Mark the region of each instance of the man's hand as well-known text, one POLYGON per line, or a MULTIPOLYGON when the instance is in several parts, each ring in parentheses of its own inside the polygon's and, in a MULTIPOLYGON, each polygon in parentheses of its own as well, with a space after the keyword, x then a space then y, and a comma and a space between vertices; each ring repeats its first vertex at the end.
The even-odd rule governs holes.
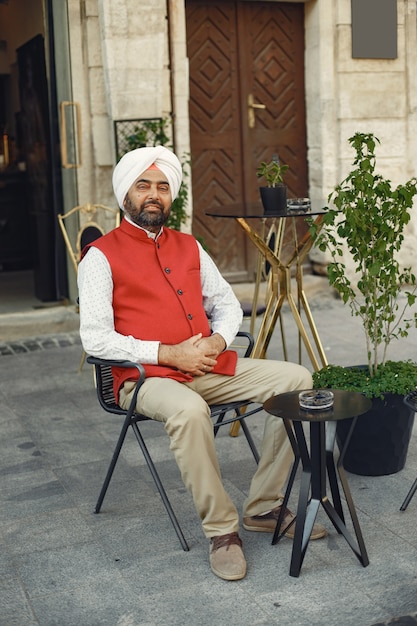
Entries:
POLYGON ((226 348, 226 344, 223 338, 220 334, 216 333, 208 337, 201 338, 197 343, 198 348, 202 350, 207 354, 213 355, 213 358, 217 358, 218 355, 226 348))
POLYGON ((225 343, 222 337, 217 333, 209 337, 203 338, 201 333, 200 333, 178 344, 173 345, 161 344, 159 348, 159 352, 158 361, 160 365, 165 365, 175 367, 179 370, 194 376, 201 376, 212 371, 217 362, 216 359, 218 355, 225 347, 225 343))

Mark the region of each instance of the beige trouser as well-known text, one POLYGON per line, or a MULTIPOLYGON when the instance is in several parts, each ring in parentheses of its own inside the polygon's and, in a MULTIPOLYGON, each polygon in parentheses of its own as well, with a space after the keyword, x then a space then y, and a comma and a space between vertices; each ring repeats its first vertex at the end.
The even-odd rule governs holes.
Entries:
MULTIPOLYGON (((248 358, 238 360, 236 372, 232 377, 214 374, 197 377, 190 383, 182 383, 166 378, 153 377, 146 379, 139 391, 137 402, 138 410, 153 419, 163 422, 171 442, 170 447, 174 454, 185 485, 192 495, 206 538, 238 531, 239 517, 236 508, 225 490, 223 485, 214 443, 213 424, 210 418, 209 404, 222 403, 238 400, 249 399, 262 403, 273 396, 286 391, 312 388, 311 374, 303 367, 293 363, 248 358)), ((244 505, 243 516, 253 516, 267 511, 281 504, 283 490, 293 458, 292 451, 282 419, 267 415, 265 425, 260 462, 251 482, 249 493, 244 505)), ((119 400, 122 407, 127 408, 135 384, 127 381, 121 391, 119 400)))

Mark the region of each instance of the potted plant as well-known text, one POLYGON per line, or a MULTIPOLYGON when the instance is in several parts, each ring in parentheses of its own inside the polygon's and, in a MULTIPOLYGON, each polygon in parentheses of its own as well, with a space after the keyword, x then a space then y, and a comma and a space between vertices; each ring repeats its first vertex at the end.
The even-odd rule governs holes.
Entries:
POLYGON ((285 214, 287 205, 287 188, 283 181, 283 176, 289 165, 281 164, 277 155, 274 155, 270 162, 261 162, 257 169, 256 173, 258 177, 262 177, 266 180, 267 186, 260 187, 260 193, 265 215, 280 215, 285 214))
MULTIPOLYGON (((357 474, 374 475, 389 474, 400 470, 404 465, 415 414, 403 405, 403 396, 417 387, 417 363, 388 361, 388 348, 393 340, 406 337, 410 328, 417 326, 417 315, 409 309, 416 301, 416 278, 410 267, 401 267, 398 254, 404 239, 404 230, 410 219, 410 212, 417 189, 416 178, 394 188, 389 180, 376 173, 375 145, 380 141, 371 133, 357 133, 348 140, 356 152, 352 169, 348 175, 330 194, 328 200, 334 207, 328 209, 320 226, 310 222, 310 230, 317 246, 331 255, 328 270, 329 281, 345 303, 349 304, 352 314, 360 318, 363 326, 367 357, 367 362, 364 366, 346 368, 330 365, 313 374, 315 388, 329 387, 363 392, 374 400, 372 410, 359 418, 347 449, 344 464, 345 468, 357 474), (403 449, 399 452, 400 442, 395 442, 393 450, 389 447, 398 428, 403 449), (348 272, 347 253, 351 256, 355 273, 351 280, 348 272), (397 405, 401 407, 403 415, 394 412, 397 405), (373 453, 379 455, 376 461, 370 460, 373 453)), ((338 424, 338 438, 342 440, 350 425, 345 421, 338 424)))

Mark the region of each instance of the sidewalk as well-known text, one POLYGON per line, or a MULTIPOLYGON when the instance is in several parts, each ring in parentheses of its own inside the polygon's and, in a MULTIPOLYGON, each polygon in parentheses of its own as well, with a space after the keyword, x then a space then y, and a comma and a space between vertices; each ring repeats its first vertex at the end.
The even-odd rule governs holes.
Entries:
MULTIPOLYGON (((133 437, 130 433, 99 516, 93 510, 120 426, 117 417, 104 414, 96 399, 91 368, 87 365, 77 374, 82 349, 76 331, 62 327, 45 335, 18 336, 13 342, 0 342, 0 626, 271 626, 372 626, 376 624, 417 625, 417 494, 404 513, 398 510, 417 473, 417 429, 415 425, 405 469, 397 474, 381 477, 348 476, 371 564, 363 568, 343 538, 336 534, 322 509, 318 519, 329 531, 326 539, 310 543, 299 579, 288 576, 292 542, 287 538, 274 547, 268 534, 241 532, 248 564, 247 578, 237 582, 221 581, 211 573, 208 562, 208 542, 204 537, 191 500, 182 483, 164 431, 160 424, 146 423, 143 430, 191 550, 183 552, 133 437)), ((344 364, 362 363, 365 356, 357 351, 354 339, 361 334, 360 324, 319 280, 309 294, 311 307, 329 362, 344 364)), ((243 436, 230 439, 226 427, 220 431, 217 446, 225 485, 240 511, 255 463, 243 436)), ((417 358, 417 331, 393 349, 392 358, 417 358)), ((297 335, 287 309, 283 317, 292 359, 297 359, 297 335)), ((267 356, 281 359, 279 332, 277 328, 267 356)), ((258 443, 262 434, 262 422, 258 419, 249 426, 258 443)))

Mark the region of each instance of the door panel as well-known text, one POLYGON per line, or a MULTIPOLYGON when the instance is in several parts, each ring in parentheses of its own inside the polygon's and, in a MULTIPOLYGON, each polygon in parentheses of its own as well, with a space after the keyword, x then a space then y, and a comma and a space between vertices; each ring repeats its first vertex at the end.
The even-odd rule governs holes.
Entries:
POLYGON ((262 184, 256 176, 256 168, 261 160, 270 160, 274 153, 278 153, 280 160, 290 166, 286 179, 290 196, 307 196, 306 138, 304 98, 304 14, 303 5, 289 3, 186 0, 188 54, 190 62, 190 116, 194 214, 193 232, 203 238, 223 274, 232 281, 253 279, 256 257, 254 251, 238 225, 226 219, 207 218, 204 213, 209 207, 248 202, 259 201, 258 187, 262 184), (265 110, 255 109, 255 128, 248 127, 248 97, 251 93, 255 102, 265 104, 265 110))
POLYGON ((241 123, 238 102, 239 86, 236 21, 235 3, 192 3, 187 3, 187 24, 189 43, 190 75, 190 114, 194 217, 193 222, 194 233, 202 236, 211 254, 217 261, 220 267, 232 274, 241 274, 245 279, 245 239, 233 221, 212 219, 205 216, 205 211, 212 206, 231 204, 243 196, 240 153, 241 137, 241 123), (243 250, 242 254, 236 254, 236 249, 243 250))
POLYGON ((242 127, 243 144, 250 147, 245 164, 246 168, 244 180, 250 182, 246 190, 247 194, 258 194, 253 183, 257 164, 262 160, 270 160, 274 153, 278 153, 280 160, 289 165, 286 181, 290 196, 305 196, 307 191, 306 148, 306 140, 304 94, 304 72, 303 5, 284 3, 243 3, 241 20, 243 35, 240 39, 248 43, 241 48, 245 56, 243 66, 246 70, 242 77, 242 94, 241 101, 243 110, 247 109, 246 93, 252 93, 255 101, 265 105, 265 110, 257 110, 255 114, 255 128, 250 129, 245 122, 242 127))

